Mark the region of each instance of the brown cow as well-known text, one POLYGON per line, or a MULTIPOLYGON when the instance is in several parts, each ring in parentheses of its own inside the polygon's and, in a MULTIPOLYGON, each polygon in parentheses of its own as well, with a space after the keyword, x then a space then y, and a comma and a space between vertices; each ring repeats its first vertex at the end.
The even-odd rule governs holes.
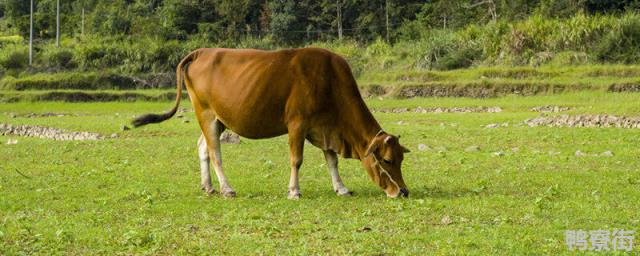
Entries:
POLYGON ((177 94, 175 106, 165 114, 149 114, 139 117, 133 121, 134 126, 162 122, 176 114, 181 96, 183 78, 203 135, 199 141, 202 185, 206 192, 213 193, 209 171, 209 156, 214 160, 214 168, 220 184, 221 193, 225 196, 236 196, 223 173, 219 138, 222 132, 227 128, 244 137, 253 139, 268 138, 288 134, 291 169, 289 188, 289 199, 296 199, 300 197, 298 174, 302 162, 305 139, 315 146, 323 150, 332 179, 334 190, 338 195, 351 195, 350 191, 344 186, 338 173, 337 153, 346 158, 360 159, 372 180, 380 186, 389 197, 408 196, 408 192, 401 173, 401 165, 406 148, 400 145, 398 138, 383 131, 363 101, 349 66, 343 58, 324 49, 306 48, 274 51, 227 49, 199 49, 188 54, 177 66, 177 94))

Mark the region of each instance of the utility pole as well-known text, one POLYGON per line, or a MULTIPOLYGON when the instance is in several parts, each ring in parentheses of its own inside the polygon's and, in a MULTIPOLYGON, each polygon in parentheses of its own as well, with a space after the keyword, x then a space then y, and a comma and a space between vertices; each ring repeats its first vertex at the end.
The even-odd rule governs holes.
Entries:
POLYGON ((338 32, 339 40, 342 40, 342 21, 341 4, 341 0, 337 0, 336 2, 337 10, 338 32))
POLYGON ((30 67, 32 65, 33 53, 33 0, 31 0, 30 3, 30 24, 29 43, 29 63, 30 67))
POLYGON ((81 36, 84 37, 84 20, 85 16, 84 13, 84 7, 82 8, 81 23, 81 36))
POLYGON ((389 24, 389 0, 385 0, 385 6, 386 24, 386 42, 388 43, 390 42, 389 35, 390 31, 389 24))
POLYGON ((60 45, 60 0, 57 0, 57 4, 56 19, 56 47, 59 47, 60 45))

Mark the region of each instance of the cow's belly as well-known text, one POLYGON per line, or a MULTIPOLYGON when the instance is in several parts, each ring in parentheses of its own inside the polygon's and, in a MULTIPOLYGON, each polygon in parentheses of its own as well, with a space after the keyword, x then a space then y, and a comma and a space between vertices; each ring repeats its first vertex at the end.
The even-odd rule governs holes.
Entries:
POLYGON ((254 139, 269 138, 279 136, 287 133, 287 128, 282 118, 282 114, 272 110, 260 109, 245 107, 241 107, 228 111, 216 111, 216 114, 219 120, 229 129, 243 137, 254 139))
POLYGON ((267 91, 262 91, 254 88, 254 91, 226 89, 224 93, 217 93, 211 97, 210 106, 218 119, 229 129, 241 136, 254 139, 269 138, 279 136, 287 133, 286 121, 284 115, 284 111, 286 103, 286 98, 278 95, 271 94, 267 91))

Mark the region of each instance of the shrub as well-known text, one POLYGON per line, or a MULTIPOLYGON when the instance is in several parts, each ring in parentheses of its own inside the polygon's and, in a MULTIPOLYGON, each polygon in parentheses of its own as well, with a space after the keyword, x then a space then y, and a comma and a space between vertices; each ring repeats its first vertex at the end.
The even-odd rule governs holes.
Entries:
POLYGON ((126 57, 126 53, 123 49, 124 42, 120 41, 110 42, 102 42, 98 40, 91 40, 91 39, 83 44, 78 44, 77 53, 75 56, 75 60, 79 65, 82 68, 86 70, 91 69, 97 69, 97 70, 115 67, 123 64, 126 57))
POLYGON ((41 54, 42 56, 41 61, 43 66, 47 68, 52 68, 58 70, 71 69, 77 67, 75 60, 74 54, 74 50, 71 48, 67 48, 57 47, 53 44, 48 44, 43 50, 41 54))
POLYGON ((111 73, 79 73, 73 72, 71 73, 59 73, 51 74, 41 73, 17 78, 11 77, 7 77, 0 81, 0 88, 14 90, 39 90, 62 89, 107 90, 105 89, 132 89, 136 88, 136 84, 134 80, 128 77, 111 73))
POLYGON ((7 70, 17 70, 27 68, 29 59, 28 51, 28 47, 19 45, 7 45, 0 50, 0 66, 7 70))
POLYGON ((636 63, 640 60, 640 15, 636 14, 627 14, 620 19, 609 32, 604 37, 596 47, 594 54, 598 60, 605 62, 636 63))
POLYGON ((11 36, 0 36, 0 45, 13 44, 19 44, 23 42, 24 41, 23 37, 22 37, 18 35, 15 35, 11 36))

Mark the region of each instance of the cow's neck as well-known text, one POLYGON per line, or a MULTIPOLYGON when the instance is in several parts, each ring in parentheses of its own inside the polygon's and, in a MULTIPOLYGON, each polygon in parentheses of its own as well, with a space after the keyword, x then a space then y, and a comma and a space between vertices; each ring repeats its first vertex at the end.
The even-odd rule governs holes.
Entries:
POLYGON ((371 141, 382 128, 362 101, 359 111, 354 111, 347 121, 353 125, 352 129, 345 129, 344 131, 343 137, 351 147, 353 158, 363 159, 367 149, 371 141))

